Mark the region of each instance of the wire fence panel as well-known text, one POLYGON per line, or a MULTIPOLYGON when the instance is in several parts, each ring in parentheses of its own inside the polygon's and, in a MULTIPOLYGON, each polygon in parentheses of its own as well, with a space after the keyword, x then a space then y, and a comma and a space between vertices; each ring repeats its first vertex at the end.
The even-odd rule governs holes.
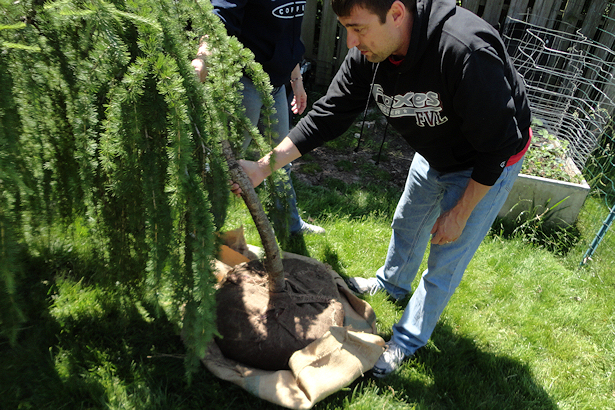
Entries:
POLYGON ((569 154, 579 169, 583 169, 587 160, 598 146, 599 140, 609 123, 615 108, 614 97, 605 93, 612 85, 615 71, 614 53, 580 34, 549 29, 518 20, 508 19, 503 35, 516 68, 524 78, 534 116, 539 118, 549 133, 569 142, 571 148, 569 154), (606 59, 595 57, 598 50, 607 55, 606 59))
MULTIPOLYGON (((594 256, 600 245, 600 252, 615 253, 614 239, 608 231, 614 219, 615 187, 614 143, 615 87, 615 53, 611 48, 613 43, 604 45, 585 36, 579 28, 571 27, 562 20, 540 26, 529 23, 532 17, 522 20, 507 18, 502 33, 510 55, 519 73, 524 78, 534 118, 535 131, 542 129, 561 140, 568 141, 568 155, 582 172, 592 191, 582 211, 585 226, 590 226, 593 231, 588 233, 588 247, 581 263, 585 263, 594 256), (606 241, 611 245, 600 244, 606 241)), ((609 16, 604 16, 601 30, 612 30, 613 26, 609 16)), ((601 35, 608 42, 610 31, 604 31, 601 35)))

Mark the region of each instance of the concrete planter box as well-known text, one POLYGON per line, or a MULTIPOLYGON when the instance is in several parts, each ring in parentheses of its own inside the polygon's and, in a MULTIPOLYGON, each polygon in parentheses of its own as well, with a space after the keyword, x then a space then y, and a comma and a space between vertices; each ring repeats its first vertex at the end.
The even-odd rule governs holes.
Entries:
MULTIPOLYGON (((563 226, 574 224, 591 188, 584 179, 581 183, 564 182, 546 178, 520 174, 498 216, 504 218, 516 219, 521 212, 529 210, 535 205, 538 213, 544 212, 546 203, 551 207, 566 198, 563 202, 554 209, 555 215, 548 221, 563 226)), ((580 171, 572 164, 572 173, 580 175, 580 171)))

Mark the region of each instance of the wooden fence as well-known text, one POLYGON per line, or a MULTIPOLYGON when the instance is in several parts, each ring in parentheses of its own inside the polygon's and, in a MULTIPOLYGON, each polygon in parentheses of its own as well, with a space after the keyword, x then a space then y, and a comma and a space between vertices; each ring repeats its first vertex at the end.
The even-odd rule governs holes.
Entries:
MULTIPOLYGON (((615 0, 461 0, 461 6, 475 13, 497 28, 503 25, 507 17, 515 18, 550 29, 573 30, 577 30, 590 39, 598 42, 607 48, 612 49, 615 42, 615 0)), ((306 47, 306 58, 314 63, 315 69, 314 78, 316 85, 328 85, 347 53, 346 38, 346 30, 337 23, 337 19, 330 6, 330 0, 306 0, 305 12, 302 29, 302 39, 306 47)))

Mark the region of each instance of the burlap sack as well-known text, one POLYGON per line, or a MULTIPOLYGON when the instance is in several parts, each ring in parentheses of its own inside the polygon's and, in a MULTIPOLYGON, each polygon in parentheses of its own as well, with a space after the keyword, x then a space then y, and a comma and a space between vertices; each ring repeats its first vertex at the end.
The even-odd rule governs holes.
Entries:
MULTIPOLYGON (((249 367, 225 357, 214 342, 210 344, 207 354, 202 360, 208 370, 221 379, 232 382, 258 397, 281 406, 293 409, 310 409, 319 401, 348 385, 367 371, 372 368, 384 349, 384 340, 376 334, 376 317, 370 305, 353 295, 344 281, 337 273, 327 266, 328 270, 338 287, 344 308, 344 327, 332 326, 326 334, 303 349, 296 352, 291 356, 289 363, 291 370, 267 371, 249 367)), ((312 263, 321 263, 311 258, 284 252, 284 258, 296 258, 308 260, 312 263)), ((250 247, 256 255, 260 253, 258 248, 250 247)))

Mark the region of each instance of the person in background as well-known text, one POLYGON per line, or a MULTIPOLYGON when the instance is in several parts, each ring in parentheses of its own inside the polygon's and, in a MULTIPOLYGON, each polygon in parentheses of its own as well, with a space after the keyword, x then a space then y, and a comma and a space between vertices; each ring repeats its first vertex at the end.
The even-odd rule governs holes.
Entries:
MULTIPOLYGON (((273 87, 272 95, 276 112, 272 119, 274 123, 272 130, 277 137, 273 144, 277 144, 288 134, 290 127, 290 117, 285 85, 290 83, 294 96, 291 106, 293 114, 302 114, 307 106, 307 98, 299 65, 305 49, 300 39, 302 21, 305 5, 305 1, 281 0, 212 0, 214 12, 224 24, 229 35, 237 37, 240 42, 254 53, 255 61, 261 64, 268 76, 273 87)), ((290 234, 321 234, 325 232, 323 228, 303 221, 297 208, 296 195, 291 180, 288 192, 289 228, 290 234)), ((248 77, 244 76, 241 80, 243 87, 243 103, 247 116, 254 126, 259 126, 263 102, 256 87, 248 77)), ((204 39, 192 64, 201 81, 205 80, 207 73, 207 57, 211 54, 204 39)), ((246 131, 243 146, 244 153, 251 142, 251 136, 246 131)), ((291 163, 284 167, 290 180, 291 163)))
MULTIPOLYGON (((405 359, 427 343, 443 311, 459 284, 467 266, 492 225, 520 170, 531 139, 530 121, 531 115, 523 81, 516 72, 497 31, 486 22, 470 12, 457 6, 454 0, 332 0, 333 9, 347 32, 348 54, 325 95, 274 150, 276 169, 343 133, 366 106, 366 99, 372 98, 389 122, 416 151, 392 223, 392 234, 383 266, 370 278, 348 278, 349 287, 358 293, 387 292, 394 299, 401 300, 412 294, 401 318, 393 327, 391 339, 372 370, 374 376, 383 377, 395 371, 405 359), (412 293, 412 283, 430 243, 427 266, 412 293)), ((270 173, 271 152, 256 162, 241 160, 241 164, 256 186, 270 173)), ((242 190, 234 183, 230 189, 237 194, 242 190)))

